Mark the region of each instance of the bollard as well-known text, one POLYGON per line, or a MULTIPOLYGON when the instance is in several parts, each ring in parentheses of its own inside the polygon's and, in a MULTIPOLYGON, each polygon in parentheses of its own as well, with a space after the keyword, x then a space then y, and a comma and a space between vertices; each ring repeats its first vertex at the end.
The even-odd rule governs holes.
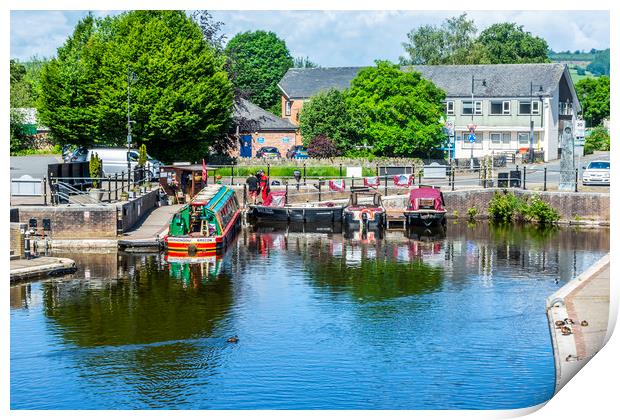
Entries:
POLYGON ((452 182, 452 186, 451 190, 454 191, 455 189, 455 169, 454 165, 451 165, 451 172, 452 182))
POLYGON ((522 185, 523 190, 526 190, 526 168, 524 165, 523 170, 523 187, 522 185))
POLYGON ((384 176, 384 195, 388 196, 388 178, 386 173, 384 176))
POLYGON ((30 235, 28 229, 25 233, 24 244, 24 253, 25 257, 27 260, 31 259, 30 239, 30 235))
POLYGON ((378 178, 379 174, 379 166, 380 165, 376 164, 376 175, 378 178))
POLYGON ((267 176, 269 179, 270 175, 270 163, 268 163, 267 166, 267 176))
POLYGON ((231 165, 230 170, 231 168, 231 178, 230 185, 232 186, 234 183, 234 165, 231 165))
POLYGON ((124 171, 122 171, 121 174, 121 193, 125 192, 124 191, 124 171))
POLYGON ((108 175, 107 179, 108 181, 108 202, 111 202, 111 175, 108 175))
POLYGON ((342 163, 340 163, 339 166, 339 176, 342 177, 342 163))
POLYGON ((578 192, 578 171, 579 171, 577 167, 575 170, 575 192, 578 192))
POLYGON ((42 191, 43 189, 43 194, 44 206, 47 206, 47 184, 46 177, 44 177, 43 180, 43 186, 42 191))
POLYGON ((319 178, 318 183, 318 200, 320 203, 321 199, 321 178, 319 178))
POLYGON ((118 173, 115 173, 115 201, 118 201, 118 173))
POLYGON ((304 186, 306 186, 306 164, 304 161, 303 168, 303 174, 304 182, 304 186))
POLYGON ((247 184, 244 183, 243 186, 243 200, 244 208, 247 204, 247 184))
POLYGON ((543 191, 547 191, 547 167, 545 167, 544 170, 544 178, 543 191))
POLYGON ((415 173, 416 173, 415 169, 415 165, 413 165, 412 168, 412 181, 415 186, 415 173))
POLYGON ((288 203, 288 180, 285 180, 285 203, 288 203))

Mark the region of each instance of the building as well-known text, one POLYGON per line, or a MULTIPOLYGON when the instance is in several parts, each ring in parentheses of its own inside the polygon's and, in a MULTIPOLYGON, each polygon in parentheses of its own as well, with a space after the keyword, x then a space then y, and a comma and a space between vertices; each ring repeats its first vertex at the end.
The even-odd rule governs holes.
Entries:
MULTIPOLYGON (((401 68, 405 71, 416 70, 446 92, 445 111, 447 119, 454 128, 452 139, 453 157, 460 158, 478 157, 498 153, 510 153, 524 151, 530 147, 530 123, 533 127, 533 150, 543 152, 545 161, 556 159, 559 155, 559 136, 566 122, 573 122, 581 109, 568 68, 565 64, 550 63, 546 64, 453 65, 427 66, 408 66, 401 68), (469 137, 471 127, 475 137, 469 137)), ((347 89, 351 81, 363 67, 339 67, 341 68, 289 69, 278 85, 282 93, 282 117, 298 124, 298 114, 304 102, 317 93, 331 88, 347 89)))
POLYGON ((277 116, 244 99, 241 99, 235 103, 233 112, 234 130, 234 135, 238 140, 238 147, 230 154, 234 156, 247 157, 256 157, 256 151, 262 147, 271 146, 278 148, 282 156, 285 156, 288 149, 294 145, 301 144, 300 136, 297 135, 297 126, 288 120, 277 116))

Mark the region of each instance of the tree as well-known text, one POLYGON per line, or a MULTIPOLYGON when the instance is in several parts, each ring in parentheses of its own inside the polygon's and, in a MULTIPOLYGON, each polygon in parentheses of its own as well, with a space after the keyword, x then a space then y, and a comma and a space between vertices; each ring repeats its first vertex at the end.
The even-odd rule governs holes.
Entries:
POLYGON ((232 107, 232 87, 224 67, 224 58, 205 42, 200 27, 182 11, 132 11, 99 20, 89 15, 79 22, 73 33, 58 51, 56 57, 42 67, 39 97, 39 115, 42 123, 48 126, 55 138, 63 142, 81 145, 125 145, 127 132, 127 93, 129 67, 137 79, 131 83, 131 116, 134 141, 148 144, 153 155, 163 160, 196 160, 208 154, 210 148, 223 138, 229 127, 232 107))
POLYGON ((596 75, 610 75, 610 49, 606 49, 606 50, 595 52, 593 61, 587 66, 587 70, 591 72, 596 75))
POLYGON ((575 86, 579 100, 583 110, 582 113, 584 118, 589 126, 595 126, 601 124, 602 120, 610 116, 610 79, 607 75, 596 78, 586 78, 579 81, 575 86))
POLYGON ((204 41, 218 52, 223 52, 223 47, 226 37, 225 35, 221 33, 224 23, 220 21, 215 21, 210 13, 206 10, 197 10, 192 13, 191 17, 199 27, 203 35, 204 41))
POLYGON ((231 77, 236 89, 240 92, 240 96, 244 97, 260 107, 267 109, 277 106, 280 100, 280 92, 277 85, 288 69, 293 66, 293 60, 284 41, 277 37, 275 33, 260 30, 255 32, 248 31, 235 35, 226 46, 225 53, 230 57, 231 63, 230 67, 231 77))
POLYGON ((523 30, 523 26, 519 26, 514 23, 499 23, 490 26, 480 33, 477 41, 485 48, 487 56, 491 64, 526 63, 544 63, 549 62, 548 56, 549 48, 547 42, 543 39, 523 30))
POLYGON ((312 158, 317 158, 321 159, 332 158, 338 156, 340 156, 341 152, 340 150, 332 140, 323 134, 319 134, 310 141, 308 145, 308 156, 312 158))
POLYGON ((451 64, 480 64, 486 62, 485 51, 476 41, 476 35, 477 29, 473 20, 467 20, 467 13, 447 19, 440 26, 424 25, 415 30, 410 31, 407 35, 409 41, 402 44, 409 57, 400 57, 401 65, 418 65, 423 64, 428 65, 451 64))
POLYGON ((320 135, 324 135, 333 141, 340 150, 347 151, 351 151, 356 142, 359 138, 359 133, 354 122, 354 116, 347 107, 346 100, 346 92, 341 91, 334 89, 325 92, 321 92, 314 96, 304 104, 299 117, 299 127, 303 140, 306 145, 313 139, 320 135))
POLYGON ((590 154, 597 150, 606 151, 610 151, 610 136, 608 130, 601 126, 596 127, 586 136, 584 148, 584 154, 590 154))
POLYGON ((293 67, 296 68, 319 68, 318 64, 312 62, 307 55, 304 59, 304 57, 296 57, 294 60, 293 67))
POLYGON ((347 106, 356 116, 356 122, 361 128, 361 142, 366 146, 370 146, 375 154, 387 156, 416 155, 427 155, 443 144, 445 137, 441 120, 443 113, 442 102, 445 98, 445 93, 430 81, 423 78, 419 72, 405 72, 400 70, 399 66, 386 61, 377 61, 376 67, 371 67, 361 70, 351 83, 351 87, 346 98, 347 106))

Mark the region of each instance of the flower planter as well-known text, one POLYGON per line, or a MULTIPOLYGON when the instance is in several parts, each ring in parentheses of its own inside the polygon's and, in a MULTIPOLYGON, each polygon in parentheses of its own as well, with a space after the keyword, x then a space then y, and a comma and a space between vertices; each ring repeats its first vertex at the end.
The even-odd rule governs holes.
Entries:
POLYGON ((98 202, 102 201, 104 193, 104 190, 96 188, 93 188, 89 189, 89 194, 90 198, 97 202, 98 202))

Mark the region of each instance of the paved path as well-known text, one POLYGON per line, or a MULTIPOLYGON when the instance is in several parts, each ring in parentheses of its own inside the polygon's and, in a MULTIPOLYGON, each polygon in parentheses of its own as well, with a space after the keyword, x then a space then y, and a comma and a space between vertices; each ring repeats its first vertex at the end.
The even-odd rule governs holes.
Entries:
POLYGON ((45 257, 38 257, 30 260, 25 259, 13 260, 10 261, 10 278, 11 282, 28 279, 36 277, 47 277, 66 274, 75 270, 75 262, 72 260, 67 258, 45 257))
POLYGON ((157 207, 153 210, 140 222, 130 231, 124 233, 123 238, 118 240, 119 245, 127 247, 138 246, 158 246, 158 239, 167 232, 169 223, 174 213, 180 209, 183 205, 172 205, 157 207))
POLYGON ((571 281, 547 299, 547 312, 553 345, 556 369, 556 393, 601 349, 607 340, 610 302, 610 266, 608 254, 579 276, 571 281), (557 325, 569 319, 565 329, 557 325))

